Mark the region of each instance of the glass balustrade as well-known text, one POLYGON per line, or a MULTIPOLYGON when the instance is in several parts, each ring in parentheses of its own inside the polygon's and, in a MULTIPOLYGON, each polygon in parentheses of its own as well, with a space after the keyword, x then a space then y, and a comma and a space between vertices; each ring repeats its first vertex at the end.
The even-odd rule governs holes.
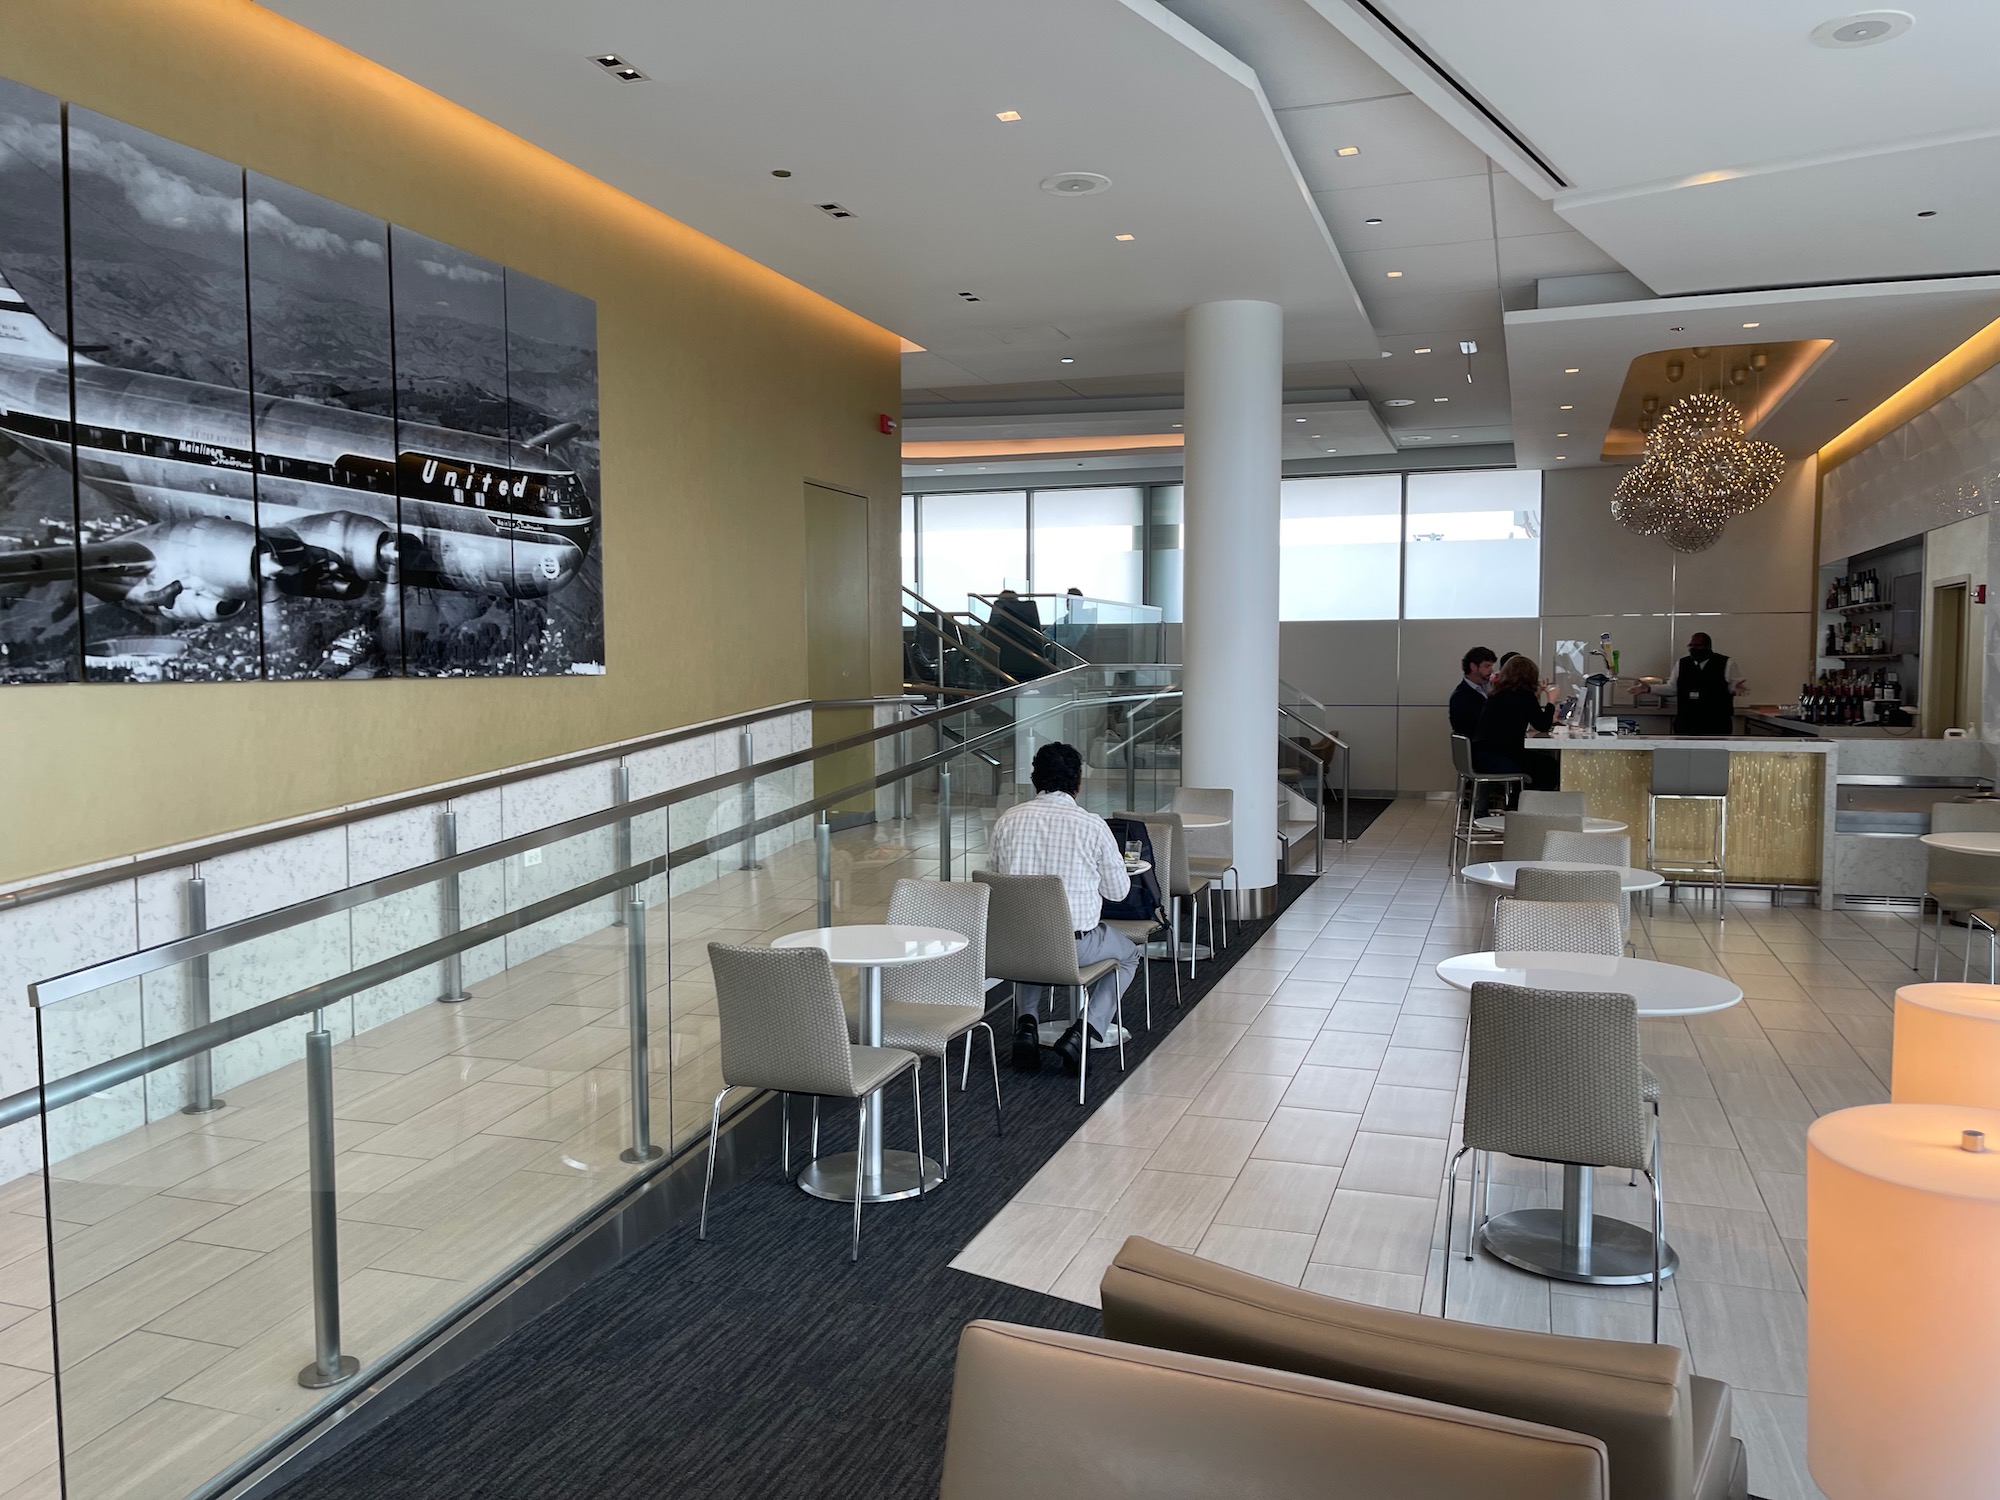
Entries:
POLYGON ((0 1127, 42 1117, 47 1143, 45 1285, 52 1285, 63 1491, 72 1500, 182 1496, 240 1474, 534 1258, 636 1179, 701 1141, 721 1078, 709 942, 759 943, 819 923, 881 921, 898 878, 966 878, 983 866, 994 818, 1026 796, 1034 748, 1062 738, 1085 752, 1084 804, 1100 812, 1165 807, 1179 781, 1179 694, 1172 668, 1079 666, 988 697, 821 706, 791 744, 746 734, 737 761, 667 790, 619 767, 610 807, 502 841, 498 822, 472 803, 440 812, 440 859, 261 915, 206 902, 198 878, 160 918, 161 943, 34 986, 41 1086, 0 1101, 0 1127))

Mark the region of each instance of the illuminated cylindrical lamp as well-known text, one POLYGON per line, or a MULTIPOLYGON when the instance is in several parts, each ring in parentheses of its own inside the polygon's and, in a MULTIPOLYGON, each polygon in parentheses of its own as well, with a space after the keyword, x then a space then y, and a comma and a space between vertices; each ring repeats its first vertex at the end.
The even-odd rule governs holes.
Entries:
POLYGON ((1812 1476, 1830 1500, 1962 1500, 1993 1493, 2000 1473, 2000 1421, 1994 1418, 1995 1389, 2000 1386, 2000 1277, 1994 1274, 1995 1247, 2000 1245, 2000 1110, 1951 1105, 1889 1103, 1842 1110, 1814 1122, 1807 1139, 1808 1299, 1808 1461, 1812 1476))
POLYGON ((1895 996, 1891 1099, 1898 1103, 1968 1104, 2000 1109, 2000 986, 1963 983, 1930 983, 1901 986, 1895 996))

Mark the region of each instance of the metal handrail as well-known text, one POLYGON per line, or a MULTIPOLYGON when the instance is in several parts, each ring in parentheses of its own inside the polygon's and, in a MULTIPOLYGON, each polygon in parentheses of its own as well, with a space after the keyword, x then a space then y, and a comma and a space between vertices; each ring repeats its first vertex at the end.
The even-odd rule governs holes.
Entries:
MULTIPOLYGON (((1087 659, 1073 649, 1049 635, 1047 626, 1038 626, 1033 628, 1040 642, 1070 658, 1069 666, 1084 664, 1087 659)), ((993 608, 1000 595, 971 594, 967 598, 986 604, 988 616, 983 620, 968 610, 967 615, 989 633, 995 632, 996 628, 993 623, 993 608)), ((1030 628, 1022 622, 1014 622, 1012 626, 999 628, 1001 634, 1012 634, 1016 626, 1021 633, 1014 637, 1027 649, 1034 649, 1036 643, 1028 641, 1025 632, 1030 628)), ((1028 598, 1065 596, 1022 594, 1017 591, 1017 597, 1028 598)))
MULTIPOLYGON (((1349 842, 1349 808, 1351 781, 1351 747, 1337 734, 1304 718, 1281 703, 1277 708, 1281 716, 1289 718, 1311 730, 1340 751, 1342 771, 1341 807, 1342 811, 1341 844, 1344 852, 1349 842)), ((1305 748, 1286 741, 1280 735, 1280 741, 1305 754, 1320 766, 1323 786, 1326 762, 1305 748)), ((1323 843, 1324 831, 1324 812, 1323 799, 1315 799, 1320 805, 1320 834, 1323 843)))
MULTIPOLYGON (((1021 725, 1074 711, 1076 703, 1052 704, 1028 718, 990 729, 953 748, 942 749, 863 780, 631 864, 567 890, 283 996, 0 1100, 0 1128, 24 1121, 232 1041, 334 1003, 614 893, 639 887, 646 881, 754 837, 949 762, 986 744, 1013 736, 1021 725)), ((110 983, 130 976, 120 971, 126 960, 110 960, 64 977, 89 976, 110 983)), ((127 958, 154 957, 173 950, 175 963, 185 961, 183 938, 127 958)), ((1091 704, 1155 700, 1165 693, 1092 698, 1091 704)), ((286 910, 307 921, 325 913, 301 911, 331 898, 323 897, 286 910)), ((170 964, 158 962, 137 972, 150 972, 170 964)), ((826 746, 819 753, 838 754, 841 746, 826 746)), ((93 982, 81 994, 103 987, 93 982)), ((497 845, 476 852, 490 855, 497 845)), ((44 986, 30 985, 31 996, 44 986)))
MULTIPOLYGON (((30 1004, 39 1007, 60 1003, 120 981, 135 978, 407 890, 435 883, 519 854, 625 822, 707 794, 750 783, 775 772, 870 745, 905 732, 913 725, 966 711, 981 702, 996 701, 1020 691, 1011 687, 921 718, 880 726, 833 742, 782 755, 570 819, 234 922, 79 968, 29 985, 30 1004)), ((966 753, 968 748, 1015 733, 1018 719, 949 750, 905 765, 921 768, 966 753)), ((785 814, 762 820, 716 846, 726 848, 799 814, 785 814)), ((900 778, 900 770, 842 794, 851 795, 900 778)), ((1090 700, 1094 703, 1122 702, 1142 695, 1107 695, 1090 700)), ((1116 670, 1076 668, 1039 680, 1038 686, 1083 670, 1116 670)), ((1076 705, 1063 703, 1036 715, 1068 711, 1076 705)))
MULTIPOLYGON (((943 674, 946 651, 956 651, 983 669, 1002 679, 1008 686, 1021 686, 1020 680, 974 649, 962 634, 955 640, 947 636, 937 624, 905 605, 902 612, 910 627, 928 632, 938 647, 936 658, 940 680, 943 674)), ((933 609, 926 603, 925 609, 940 619, 958 617, 933 609)), ((934 685, 939 693, 968 690, 948 688, 941 680, 934 685)), ((911 597, 921 600, 921 596, 911 593, 911 597)), ((973 620, 969 613, 965 619, 973 620)))
POLYGON ((435 786, 258 829, 223 835, 209 840, 0 893, 0 912, 217 859, 229 854, 423 807, 586 765, 618 760, 627 755, 734 728, 741 728, 795 712, 911 701, 907 693, 870 699, 798 700, 606 746, 575 752, 442 786, 435 786))

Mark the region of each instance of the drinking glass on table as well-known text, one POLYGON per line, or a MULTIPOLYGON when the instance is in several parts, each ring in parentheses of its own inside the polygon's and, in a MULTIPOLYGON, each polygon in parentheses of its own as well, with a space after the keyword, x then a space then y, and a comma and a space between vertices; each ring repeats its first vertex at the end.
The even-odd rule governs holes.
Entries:
POLYGON ((1142 857, 1142 844, 1137 838, 1125 840, 1123 851, 1125 863, 1129 865, 1138 863, 1142 857))

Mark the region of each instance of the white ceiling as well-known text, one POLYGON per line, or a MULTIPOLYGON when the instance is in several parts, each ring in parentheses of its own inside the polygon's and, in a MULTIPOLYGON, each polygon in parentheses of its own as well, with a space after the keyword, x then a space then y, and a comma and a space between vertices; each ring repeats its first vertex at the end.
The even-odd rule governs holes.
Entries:
POLYGON ((2000 95, 1986 79, 2000 48, 2000 0, 1932 0, 1905 37, 1845 52, 1812 46, 1811 29, 1841 11, 1838 0, 1676 0, 1662 7, 1555 0, 952 0, 575 0, 563 7, 513 0, 265 0, 266 5, 366 54, 924 346, 904 359, 905 398, 916 405, 1013 403, 1012 425, 1052 434, 1081 401, 1141 397, 1155 414, 1179 402, 1184 309, 1210 297, 1265 297, 1286 307, 1288 390, 1345 389, 1369 405, 1375 430, 1402 450, 1517 441, 1522 464, 1554 463, 1545 365, 1561 358, 1594 430, 1561 446, 1594 457, 1632 355, 1695 340, 1666 327, 1757 306, 1770 336, 1838 340, 1766 434, 1794 452, 1809 450, 2000 310, 2000 248, 2000 95), (1104 172, 1109 193, 1059 200, 1036 185, 1061 171, 1104 172), (616 50, 652 78, 619 85, 586 59, 616 50), (1536 313, 1539 302, 1624 300, 1536 313), (1836 295, 1756 292, 1821 283, 1836 295), (812 206, 831 200, 855 213, 836 221, 812 206))

